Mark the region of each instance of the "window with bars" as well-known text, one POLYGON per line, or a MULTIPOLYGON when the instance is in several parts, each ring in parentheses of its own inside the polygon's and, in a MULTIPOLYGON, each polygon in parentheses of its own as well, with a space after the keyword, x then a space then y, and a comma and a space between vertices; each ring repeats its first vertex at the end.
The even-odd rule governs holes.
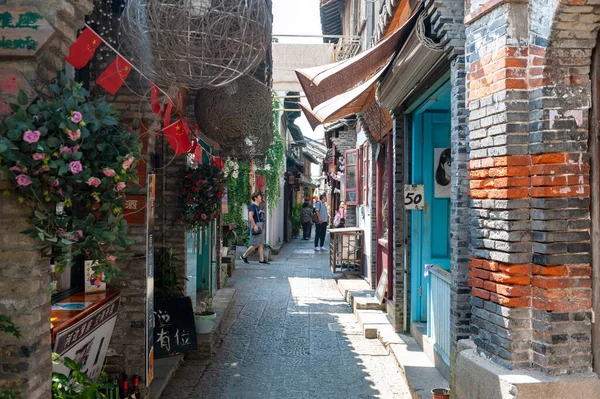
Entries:
POLYGON ((345 174, 345 200, 347 205, 358 205, 358 151, 359 150, 355 149, 345 151, 345 166, 344 170, 345 174))

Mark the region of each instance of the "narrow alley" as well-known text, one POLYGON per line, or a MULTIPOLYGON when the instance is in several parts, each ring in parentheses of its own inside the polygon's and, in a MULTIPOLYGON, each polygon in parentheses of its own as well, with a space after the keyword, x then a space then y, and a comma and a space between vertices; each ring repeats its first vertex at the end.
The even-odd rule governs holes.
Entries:
POLYGON ((329 270, 329 252, 315 252, 310 241, 295 240, 284 247, 269 265, 236 263, 236 272, 231 281, 236 290, 233 308, 227 319, 222 342, 211 360, 186 360, 161 397, 166 399, 199 398, 207 399, 228 398, 411 398, 409 392, 394 360, 377 340, 365 339, 358 328, 351 309, 337 289, 335 277, 329 270))

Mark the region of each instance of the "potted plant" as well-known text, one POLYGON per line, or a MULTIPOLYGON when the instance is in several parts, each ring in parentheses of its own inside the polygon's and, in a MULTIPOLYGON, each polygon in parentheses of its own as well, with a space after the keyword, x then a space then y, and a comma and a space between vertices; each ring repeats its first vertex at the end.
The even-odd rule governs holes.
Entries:
POLYGON ((270 244, 268 243, 264 243, 266 244, 263 244, 264 251, 264 255, 265 259, 270 260, 271 260, 271 252, 272 248, 270 244))
POLYGON ((216 314, 212 308, 212 300, 209 298, 204 301, 199 303, 198 310, 194 313, 194 317, 196 329, 196 333, 201 334, 210 333, 215 325, 216 318, 216 314))

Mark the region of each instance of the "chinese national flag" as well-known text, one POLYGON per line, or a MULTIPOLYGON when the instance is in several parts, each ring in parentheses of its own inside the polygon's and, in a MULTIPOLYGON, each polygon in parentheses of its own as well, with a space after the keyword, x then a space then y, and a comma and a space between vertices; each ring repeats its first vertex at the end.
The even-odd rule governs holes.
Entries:
POLYGON ((178 121, 162 129, 169 143, 174 150, 176 155, 181 155, 189 152, 192 147, 188 135, 181 122, 182 121, 178 121))
POLYGON ((131 65, 122 56, 117 56, 117 58, 111 63, 97 79, 97 83, 111 94, 115 95, 124 82, 131 70, 131 65))
POLYGON ((158 87, 151 82, 150 84, 151 88, 151 108, 154 113, 160 116, 162 116, 162 112, 159 100, 159 91, 158 87))
POLYGON ((224 166, 223 161, 221 157, 216 157, 215 156, 214 161, 215 166, 219 167, 220 169, 224 169, 224 166))
POLYGON ((69 56, 64 59, 77 69, 80 69, 86 65, 90 60, 98 47, 102 41, 98 35, 92 30, 88 28, 85 28, 82 33, 73 44, 69 47, 69 56))

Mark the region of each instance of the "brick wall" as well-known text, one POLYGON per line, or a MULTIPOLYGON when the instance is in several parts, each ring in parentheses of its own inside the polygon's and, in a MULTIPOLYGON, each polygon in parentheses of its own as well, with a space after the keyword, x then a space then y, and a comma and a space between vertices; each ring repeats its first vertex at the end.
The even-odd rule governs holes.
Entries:
MULTIPOLYGON (((393 309, 388 308, 388 312, 392 319, 394 329, 399 332, 404 331, 405 327, 403 319, 404 317, 404 291, 407 290, 407 298, 410 298, 410 293, 409 286, 404 285, 405 273, 404 255, 405 247, 405 238, 409 233, 404 231, 404 220, 406 213, 404 207, 404 188, 405 180, 404 171, 405 167, 404 162, 404 114, 400 113, 396 113, 393 117, 394 122, 393 127, 393 139, 394 147, 392 150, 392 154, 395 164, 394 171, 394 186, 389 188, 395 193, 393 203, 389 208, 394 210, 394 222, 393 231, 394 245, 392 251, 387 255, 393 257, 393 265, 394 269, 393 276, 393 309)), ((410 301, 408 299, 407 308, 410 312, 410 301)))
POLYGON ((589 75, 592 49, 595 45, 598 23, 595 5, 534 1, 529 4, 503 4, 495 8, 483 6, 467 16, 467 65, 470 141, 471 270, 470 283, 473 291, 471 331, 479 350, 507 368, 533 367, 549 374, 567 374, 591 371, 591 332, 590 201, 588 139, 588 117, 591 96, 589 75))
MULTIPOLYGON (((28 227, 27 219, 29 211, 18 206, 15 195, 9 198, 0 197, 0 291, 0 314, 10 316, 15 324, 21 330, 22 337, 18 339, 9 334, 1 333, 0 340, 0 390, 18 390, 23 398, 47 398, 51 388, 51 341, 49 325, 51 306, 49 259, 42 259, 39 251, 35 250, 36 242, 18 233, 28 227)), ((38 92, 44 91, 49 81, 56 78, 57 72, 64 69, 63 57, 67 55, 69 46, 83 23, 84 15, 92 10, 92 0, 82 0, 77 2, 37 0, 26 1, 10 0, 0 1, 0 5, 29 5, 37 7, 45 18, 55 28, 55 34, 35 56, 30 58, 3 58, 0 62, 0 69, 17 69, 38 92)))

